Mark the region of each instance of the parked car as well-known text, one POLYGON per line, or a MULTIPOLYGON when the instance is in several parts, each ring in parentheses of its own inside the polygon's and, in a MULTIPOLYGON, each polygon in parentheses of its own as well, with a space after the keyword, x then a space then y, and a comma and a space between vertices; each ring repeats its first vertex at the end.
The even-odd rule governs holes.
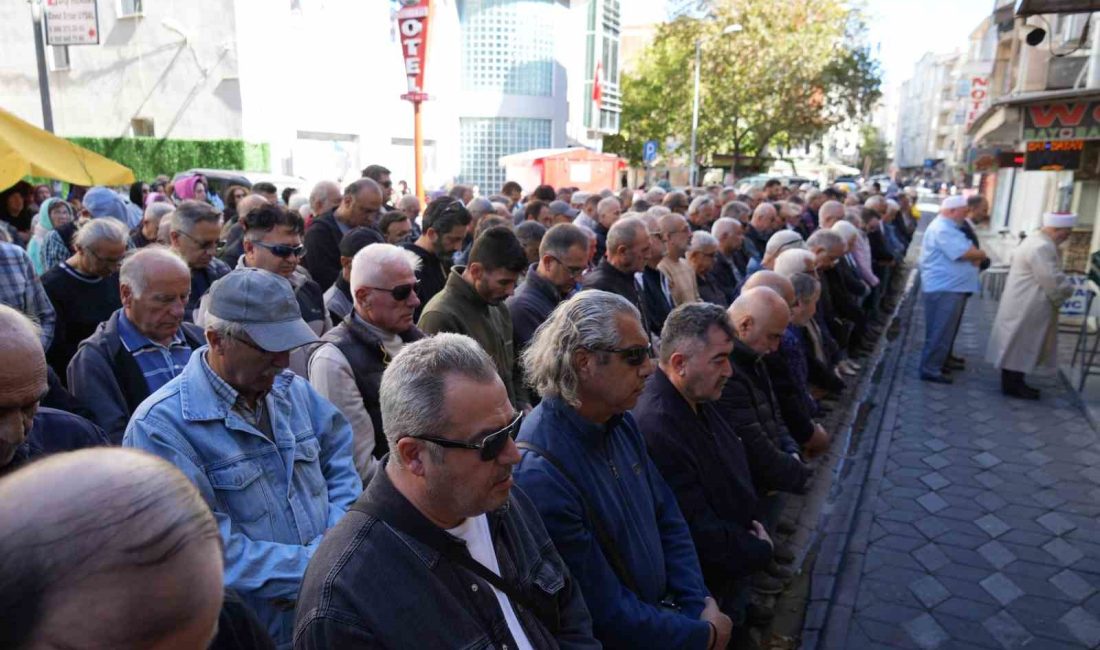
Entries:
POLYGON ((299 191, 306 189, 307 184, 306 180, 299 177, 261 172, 194 168, 176 174, 173 178, 173 182, 182 177, 198 174, 203 175, 207 180, 209 185, 208 190, 221 196, 225 189, 231 185, 239 185, 249 188, 254 184, 260 182, 268 182, 274 184, 280 193, 285 187, 292 187, 299 191))

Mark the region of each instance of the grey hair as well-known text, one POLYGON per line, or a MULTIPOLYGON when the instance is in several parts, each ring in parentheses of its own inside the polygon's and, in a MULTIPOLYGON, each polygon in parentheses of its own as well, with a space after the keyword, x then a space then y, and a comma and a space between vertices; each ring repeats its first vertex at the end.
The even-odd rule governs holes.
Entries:
POLYGON ((492 204, 488 199, 481 197, 477 197, 471 200, 465 207, 472 217, 476 218, 480 216, 494 212, 492 204))
POLYGON ((838 248, 845 248, 846 244, 843 238, 837 233, 827 229, 818 229, 812 233, 806 243, 809 249, 818 248, 828 250, 832 250, 838 248))
POLYGON ((713 235, 705 231, 700 230, 693 233, 690 240, 687 251, 692 252, 711 247, 718 247, 718 241, 713 235))
POLYGON ((157 239, 157 243, 165 245, 170 245, 170 233, 172 229, 172 219, 170 213, 167 218, 163 218, 158 226, 157 239))
POLYGON ((554 226, 549 229, 541 240, 539 252, 540 257, 547 255, 551 255, 561 258, 568 254, 570 249, 576 247, 587 249, 588 245, 588 238, 577 226, 567 223, 562 223, 554 226))
POLYGON ((619 347, 621 341, 617 316, 622 315, 641 321, 639 310, 622 296, 599 290, 586 290, 578 293, 558 306, 537 330, 529 346, 523 351, 521 360, 527 382, 543 398, 558 397, 576 409, 580 404, 578 393, 580 380, 573 364, 573 356, 577 350, 619 347))
POLYGON ((807 191, 805 198, 806 202, 810 203, 819 198, 824 194, 821 191, 815 188, 812 188, 807 191))
POLYGON ((652 204, 655 203, 661 203, 667 192, 661 186, 655 186, 647 191, 644 196, 644 200, 652 204))
POLYGON ((750 214, 752 210, 746 203, 739 201, 732 201, 725 204, 722 209, 721 214, 722 218, 733 218, 740 221, 746 216, 750 214))
POLYGON ((648 236, 648 232, 644 222, 636 217, 626 217, 619 220, 610 228, 607 237, 606 247, 608 252, 612 252, 617 250, 619 246, 632 247, 639 238, 648 236))
POLYGON ((172 204, 162 201, 158 201, 150 204, 144 211, 143 216, 143 221, 152 221, 159 224, 164 216, 174 211, 172 204))
POLYGON ((176 207, 171 217, 171 232, 181 232, 185 234, 191 234, 198 223, 208 223, 221 224, 221 215, 211 205, 193 200, 186 200, 176 207))
POLYGON ((381 243, 376 243, 365 246, 353 256, 349 281, 353 297, 360 287, 369 286, 378 286, 387 267, 398 265, 406 267, 414 273, 420 270, 421 264, 421 258, 411 251, 394 245, 381 243))
POLYGON ((615 197, 611 196, 606 198, 601 199, 597 205, 596 213, 598 215, 602 214, 613 207, 617 208, 621 210, 621 202, 615 197))
POLYGON ((102 242, 116 243, 125 245, 128 241, 129 232, 125 224, 112 217, 102 217, 90 221, 78 230, 73 238, 73 243, 76 248, 86 249, 102 242))
POLYGON ((180 272, 189 277, 191 272, 185 261, 169 248, 159 245, 150 245, 133 252, 124 259, 119 272, 119 286, 129 286, 134 295, 140 297, 147 287, 151 274, 148 269, 149 265, 154 262, 162 262, 175 266, 180 272))
POLYGON ((863 207, 876 210, 882 209, 884 212, 887 206, 885 198, 879 195, 875 195, 866 199, 863 207))
POLYGON ((666 215, 671 214, 671 210, 667 207, 658 205, 659 206, 653 206, 647 209, 645 213, 646 217, 652 217, 658 219, 666 215))
POLYGON ((584 225, 574 224, 577 227, 583 232, 590 241, 596 241, 597 237, 596 233, 590 228, 584 225))
POLYGON ((685 353, 686 348, 694 348, 700 343, 706 343, 710 327, 717 327, 733 341, 735 337, 729 318, 725 309, 716 304, 701 302, 694 302, 681 305, 673 310, 667 318, 661 332, 660 361, 666 364, 675 352, 685 353))
POLYGON ((309 205, 309 198, 300 192, 295 192, 290 198, 287 204, 287 210, 298 213, 300 213, 300 207, 309 205))
POLYGON ((820 283, 815 277, 806 273, 800 272, 792 275, 789 278, 794 289, 796 300, 800 302, 806 300, 815 294, 820 289, 820 283))
POLYGON ((244 324, 229 321, 216 316, 207 311, 204 317, 204 331, 217 333, 220 337, 240 339, 241 338, 248 338, 244 324))
POLYGON ((795 231, 789 230, 780 230, 771 236, 765 246, 765 254, 777 255, 786 250, 794 248, 805 248, 805 243, 800 234, 795 231))
POLYGON ((812 269, 817 259, 812 252, 802 249, 789 249, 781 252, 777 257, 774 263, 774 271, 787 278, 797 273, 805 273, 807 262, 812 269))
POLYGON ((341 191, 339 185, 333 181, 323 180, 314 185, 309 195, 309 204, 312 210, 316 210, 319 206, 323 205, 328 197, 330 191, 334 190, 338 195, 341 191))
MULTIPOLYGON (((457 375, 484 383, 499 381, 496 365, 479 344, 465 335, 450 333, 441 333, 408 344, 396 355, 383 374, 380 389, 380 403, 383 428, 391 450, 396 450, 398 442, 405 437, 416 436, 439 437, 449 429, 450 423, 444 408, 446 401, 446 382, 449 376, 457 375)), ((398 454, 392 454, 393 458, 400 462, 398 454)), ((442 455, 432 457, 438 461, 442 455)))
POLYGON ((571 197, 570 202, 571 206, 583 206, 588 199, 592 195, 587 192, 575 192, 571 197))
POLYGON ((715 221, 711 228, 711 234, 716 238, 718 238, 727 231, 742 230, 743 226, 739 220, 729 217, 721 217, 715 221))
POLYGON ((695 214, 706 205, 715 203, 713 199, 709 194, 702 194, 692 199, 688 209, 688 214, 695 214))
POLYGON ((413 194, 410 194, 403 196, 398 200, 397 207, 398 209, 403 210, 411 207, 420 208, 420 200, 413 194))

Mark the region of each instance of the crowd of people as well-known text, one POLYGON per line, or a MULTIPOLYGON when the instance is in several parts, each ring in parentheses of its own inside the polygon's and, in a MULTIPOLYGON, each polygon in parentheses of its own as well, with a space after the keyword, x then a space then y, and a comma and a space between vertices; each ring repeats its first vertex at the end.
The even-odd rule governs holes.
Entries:
POLYGON ((44 644, 147 648, 171 640, 180 648, 520 647, 735 648, 774 616, 769 604, 795 576, 783 495, 803 493, 832 437, 821 422, 860 371, 894 309, 917 217, 910 195, 769 184, 743 193, 727 186, 589 192, 509 182, 489 197, 460 184, 429 199, 395 195, 388 169, 374 164, 347 187, 321 181, 307 194, 233 185, 217 196, 202 175, 136 184, 126 192, 99 186, 55 197, 48 186, 12 188, 0 200, 0 337, 0 485, 0 647, 44 644))

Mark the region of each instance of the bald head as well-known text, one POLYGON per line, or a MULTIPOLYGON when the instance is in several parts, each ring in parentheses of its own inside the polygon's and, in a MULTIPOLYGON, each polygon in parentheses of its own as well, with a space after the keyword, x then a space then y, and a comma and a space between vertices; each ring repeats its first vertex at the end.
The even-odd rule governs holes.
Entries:
POLYGON ((864 203, 864 207, 871 210, 874 210, 880 217, 885 215, 887 207, 886 199, 880 195, 875 195, 868 198, 864 203))
POLYGON ((216 522, 194 485, 172 465, 156 457, 129 449, 103 448, 54 455, 18 471, 0 481, 0 624, 0 648, 61 647, 116 648, 160 647, 206 648, 213 636, 223 596, 222 547, 216 522))
POLYGON ((831 228, 833 224, 843 219, 845 214, 845 206, 839 202, 834 200, 824 202, 819 210, 819 224, 821 228, 831 228))
POLYGON ((12 460, 31 429, 38 403, 48 390, 46 363, 38 326, 22 313, 6 305, 0 304, 0 356, 0 468, 7 466, 12 460))
POLYGON ((249 194, 238 201, 236 210, 239 219, 245 217, 253 211, 270 204, 263 195, 257 194, 249 194))
POLYGON ((802 249, 791 249, 782 252, 776 259, 774 266, 774 271, 780 275, 787 278, 799 273, 813 274, 815 270, 815 255, 811 251, 802 249))
POLYGON ((794 304, 795 300, 794 290, 790 280, 777 272, 765 269, 753 273, 745 282, 742 290, 763 287, 769 288, 785 300, 788 306, 794 304))
POLYGON ((750 223, 757 231, 765 233, 775 230, 775 223, 778 217, 775 208, 769 203, 764 202, 758 205, 755 209, 750 223))
MULTIPOLYGON (((790 320, 790 309, 788 305, 794 302, 794 290, 789 280, 781 278, 789 289, 791 300, 788 302, 770 287, 760 283, 750 287, 747 281, 744 289, 728 310, 738 339, 758 354, 768 354, 778 349, 782 335, 790 320)), ((764 272, 759 272, 750 277, 751 279, 764 272)))

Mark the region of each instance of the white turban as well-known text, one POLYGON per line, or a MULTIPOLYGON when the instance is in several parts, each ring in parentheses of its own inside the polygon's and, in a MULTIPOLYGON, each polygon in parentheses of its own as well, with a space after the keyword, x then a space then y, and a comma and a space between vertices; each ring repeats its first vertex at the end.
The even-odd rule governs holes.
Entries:
POLYGON ((1077 219, 1077 215, 1073 213, 1047 212, 1043 214, 1043 226, 1054 228, 1072 228, 1075 224, 1077 219))
POLYGON ((961 195, 951 195, 943 200, 941 203, 941 209, 948 209, 967 208, 967 198, 961 195))

